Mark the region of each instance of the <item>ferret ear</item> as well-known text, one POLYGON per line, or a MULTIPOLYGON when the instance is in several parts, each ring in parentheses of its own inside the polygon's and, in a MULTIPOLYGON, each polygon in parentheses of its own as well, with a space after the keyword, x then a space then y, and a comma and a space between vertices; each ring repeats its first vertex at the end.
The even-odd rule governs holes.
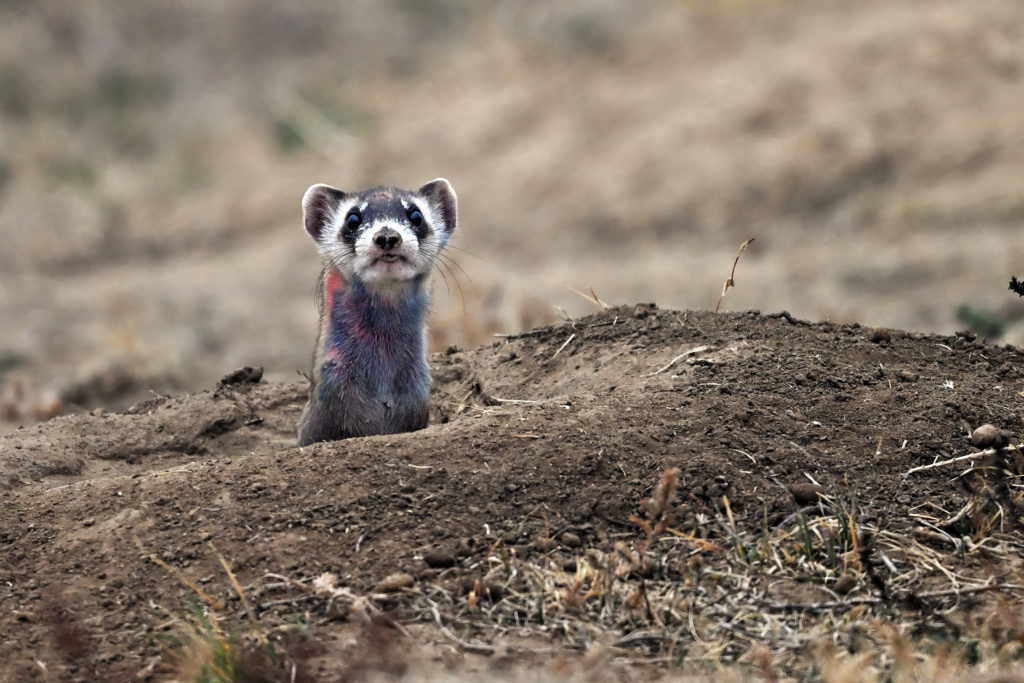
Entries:
POLYGON ((443 178, 438 178, 420 188, 417 193, 428 201, 444 222, 444 228, 449 234, 455 231, 457 224, 457 198, 455 192, 449 182, 443 178))
POLYGON ((310 187, 303 196, 302 205, 305 229, 318 244, 326 229, 330 227, 333 222, 338 208, 347 195, 342 191, 324 184, 318 184, 310 187))

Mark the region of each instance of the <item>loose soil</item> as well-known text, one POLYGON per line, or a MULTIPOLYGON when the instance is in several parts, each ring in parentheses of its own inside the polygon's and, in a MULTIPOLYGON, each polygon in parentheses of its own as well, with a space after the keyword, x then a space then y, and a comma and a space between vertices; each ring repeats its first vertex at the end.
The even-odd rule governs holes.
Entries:
MULTIPOLYGON (((793 498, 813 480, 830 499, 847 505, 853 524, 900 538, 918 532, 923 514, 950 518, 983 488, 974 474, 956 477, 982 460, 906 475, 910 468, 973 452, 969 431, 983 423, 1021 432, 1021 350, 962 335, 938 336, 801 320, 783 314, 680 312, 644 305, 615 308, 496 341, 484 347, 433 354, 432 424, 424 431, 296 448, 294 430, 307 384, 254 382, 244 375, 192 396, 148 399, 123 412, 65 416, 11 433, 0 440, 1 481, 0 554, 0 680, 28 680, 48 670, 51 680, 113 680, 161 673, 162 640, 202 591, 224 602, 225 628, 252 629, 217 555, 223 556, 246 591, 261 629, 280 637, 301 622, 318 648, 305 662, 310 680, 352 680, 370 671, 491 671, 512 665, 552 673, 594 665, 579 650, 611 652, 618 664, 589 673, 614 678, 645 677, 667 664, 668 642, 627 638, 652 627, 643 616, 604 626, 562 605, 546 618, 523 613, 520 623, 472 633, 498 647, 528 647, 533 655, 488 657, 472 654, 437 628, 428 600, 438 603, 452 634, 464 638, 475 608, 464 587, 499 557, 563 572, 567 582, 587 559, 638 548, 654 561, 645 571, 652 584, 689 581, 661 545, 643 546, 644 534, 630 516, 645 517, 644 502, 667 469, 678 468, 672 540, 691 537, 685 556, 711 567, 733 553, 736 539, 793 526, 797 511, 814 518, 814 503, 793 498), (370 623, 297 585, 327 573, 373 608, 370 623), (373 593, 379 581, 397 572, 411 574, 413 585, 387 597, 373 593), (187 588, 161 562, 195 583, 187 588)), ((746 594, 764 609, 874 598, 881 613, 911 621, 932 613, 911 595, 994 582, 1013 583, 1020 570, 1017 557, 985 551, 983 542, 954 547, 936 535, 925 544, 942 562, 925 570, 893 553, 861 549, 844 558, 857 586, 842 595, 810 565, 784 579, 770 563, 747 573, 746 594), (889 579, 907 588, 899 599, 889 579)), ((1014 604, 1010 596, 992 592, 964 601, 943 619, 968 625, 997 599, 1014 604)), ((813 663, 811 643, 773 661, 781 674, 803 677, 813 663)), ((990 532, 1020 545, 1014 503, 994 497, 1004 516, 990 532)), ((718 663, 750 666, 757 639, 739 640, 718 655, 718 663)), ((691 648, 711 630, 699 619, 673 638, 691 648)))

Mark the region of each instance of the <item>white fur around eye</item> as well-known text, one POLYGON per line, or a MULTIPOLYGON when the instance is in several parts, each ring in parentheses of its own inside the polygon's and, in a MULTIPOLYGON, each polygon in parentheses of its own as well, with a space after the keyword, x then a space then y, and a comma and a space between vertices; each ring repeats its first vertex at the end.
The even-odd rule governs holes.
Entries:
POLYGON ((447 231, 441 212, 437 210, 427 198, 422 197, 417 205, 423 215, 425 223, 427 224, 431 232, 438 234, 447 231))
POLYGON ((341 230, 350 210, 357 205, 358 200, 353 199, 348 201, 344 201, 339 204, 325 229, 321 232, 319 241, 317 240, 318 251, 323 255, 329 255, 334 252, 340 239, 339 235, 341 230))

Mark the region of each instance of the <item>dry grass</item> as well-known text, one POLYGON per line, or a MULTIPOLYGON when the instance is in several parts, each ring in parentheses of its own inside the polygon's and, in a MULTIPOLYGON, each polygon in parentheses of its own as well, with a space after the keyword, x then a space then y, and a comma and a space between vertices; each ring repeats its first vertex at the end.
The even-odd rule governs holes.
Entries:
POLYGON ((224 570, 230 587, 241 603, 247 622, 236 623, 226 615, 224 602, 214 598, 188 577, 156 556, 146 552, 137 536, 135 541, 143 555, 189 589, 194 596, 191 612, 178 614, 170 610, 160 609, 170 620, 173 631, 164 643, 163 671, 164 679, 172 683, 252 683, 282 681, 301 683, 311 681, 303 661, 320 651, 302 629, 286 638, 270 638, 258 619, 245 590, 239 582, 226 559, 210 544, 211 549, 224 570))
POLYGON ((183 681, 248 679, 204 677, 184 665, 186 661, 203 663, 202 672, 229 670, 241 657, 269 651, 255 614, 279 605, 301 605, 314 617, 311 634, 339 619, 365 624, 388 623, 392 630, 410 637, 401 621, 435 624, 442 640, 468 654, 540 658, 600 656, 622 665, 656 667, 679 677, 721 680, 759 678, 763 680, 902 681, 1012 680, 1024 674, 1024 613, 1021 608, 1024 579, 1017 561, 1023 544, 1007 527, 1019 523, 1019 497, 980 470, 969 485, 977 492, 959 514, 932 504, 911 512, 913 524, 895 532, 883 521, 864 521, 855 496, 820 495, 817 503, 799 507, 780 523, 755 530, 738 528, 726 497, 716 509, 694 510, 676 500, 677 471, 667 470, 644 503, 644 516, 631 518, 636 533, 620 534, 610 549, 587 549, 568 561, 556 554, 522 557, 499 541, 473 563, 393 592, 357 595, 329 575, 298 581, 274 574, 245 589, 232 580, 236 594, 252 601, 239 615, 249 614, 247 648, 224 634, 222 608, 193 586, 206 605, 188 618, 178 619, 179 645, 168 658, 183 681), (695 529, 679 531, 676 518, 695 514, 695 529))

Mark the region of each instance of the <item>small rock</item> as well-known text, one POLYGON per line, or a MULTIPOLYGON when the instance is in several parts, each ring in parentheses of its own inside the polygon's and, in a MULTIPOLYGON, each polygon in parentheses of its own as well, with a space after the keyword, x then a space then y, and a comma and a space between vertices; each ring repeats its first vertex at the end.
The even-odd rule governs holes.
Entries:
POLYGON ((794 378, 795 384, 802 386, 807 383, 807 378, 805 374, 801 373, 797 373, 794 378))
POLYGON ((999 429, 993 425, 987 423, 978 427, 972 434, 972 441, 973 445, 981 449, 994 448, 1000 449, 1008 445, 1009 441, 1009 433, 999 429))
POLYGON ((847 594, 859 585, 856 578, 853 574, 846 573, 839 577, 839 578, 834 586, 834 590, 838 593, 843 594, 847 594))
POLYGON ((871 327, 866 329, 866 335, 869 341, 876 343, 887 342, 891 340, 891 334, 889 330, 881 327, 871 327))
POLYGON ((823 487, 808 483, 798 483, 788 488, 798 504, 804 505, 817 503, 819 499, 818 493, 823 493, 823 487))
POLYGON ((569 548, 579 548, 582 544, 581 538, 576 534, 572 532, 566 531, 561 536, 561 540, 564 545, 569 548))
POLYGON ((382 593, 393 593, 413 586, 415 582, 414 577, 407 573, 393 573, 386 577, 378 583, 373 592, 382 593))
POLYGON ((534 544, 534 546, 538 551, 543 552, 550 552, 556 545, 552 539, 548 537, 544 537, 538 539, 534 544))
POLYGON ((222 386, 247 383, 257 383, 262 379, 263 371, 262 367, 252 368, 254 367, 246 366, 235 370, 223 377, 218 383, 222 386))
POLYGON ((85 527, 90 527, 94 525, 95 523, 95 518, 91 517, 82 521, 82 525, 85 527))
POLYGON ((441 548, 436 548, 422 555, 424 561, 430 568, 446 568, 454 566, 457 561, 455 555, 449 550, 441 548))

